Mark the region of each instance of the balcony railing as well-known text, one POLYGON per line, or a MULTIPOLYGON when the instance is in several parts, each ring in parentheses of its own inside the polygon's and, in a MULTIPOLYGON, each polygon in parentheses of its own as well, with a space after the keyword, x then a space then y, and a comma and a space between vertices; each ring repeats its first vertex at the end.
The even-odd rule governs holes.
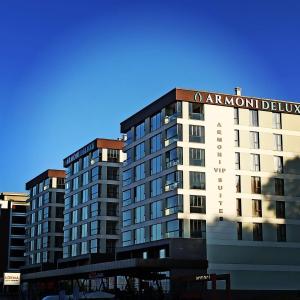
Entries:
POLYGON ((171 191, 175 189, 179 188, 183 185, 182 184, 181 182, 172 182, 174 183, 166 184, 165 186, 165 190, 166 192, 171 191))

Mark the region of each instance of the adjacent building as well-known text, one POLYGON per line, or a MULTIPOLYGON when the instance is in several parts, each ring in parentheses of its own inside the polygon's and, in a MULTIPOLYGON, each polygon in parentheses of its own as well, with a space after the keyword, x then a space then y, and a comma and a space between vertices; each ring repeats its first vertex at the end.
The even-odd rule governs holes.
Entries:
POLYGON ((0 239, 1 248, 0 255, 0 284, 2 289, 4 273, 19 273, 21 267, 25 264, 25 260, 24 256, 25 246, 24 242, 25 238, 26 212, 27 203, 26 202, 28 195, 24 193, 20 193, 2 192, 0 195, 0 232, 1 230, 0 239))
POLYGON ((63 260, 61 260, 60 266, 69 266, 73 264, 84 263, 89 263, 114 258, 115 253, 115 249, 118 245, 120 229, 119 216, 120 192, 120 181, 119 177, 121 164, 123 160, 123 141, 119 140, 101 139, 98 138, 78 150, 63 160, 66 171, 66 182, 65 199, 64 224, 63 260))
POLYGON ((65 170, 60 170, 48 169, 26 183, 26 189, 30 195, 27 201, 29 205, 27 214, 26 235, 26 252, 25 250, 26 265, 23 269, 23 273, 28 273, 57 268, 57 259, 62 258, 63 228, 64 194, 65 184, 65 170))
POLYGON ((123 167, 122 198, 122 248, 120 252, 126 257, 163 258, 172 256, 175 250, 170 241, 177 240, 176 250, 182 249, 182 256, 189 257, 189 251, 193 249, 197 240, 201 240, 206 251, 199 251, 199 259, 203 259, 204 253, 208 263, 207 274, 231 274, 232 289, 280 290, 297 289, 300 278, 300 262, 299 258, 300 238, 300 127, 300 104, 241 96, 241 90, 237 87, 235 96, 211 92, 176 89, 171 91, 121 123, 121 131, 126 137, 124 151, 127 157, 123 167))

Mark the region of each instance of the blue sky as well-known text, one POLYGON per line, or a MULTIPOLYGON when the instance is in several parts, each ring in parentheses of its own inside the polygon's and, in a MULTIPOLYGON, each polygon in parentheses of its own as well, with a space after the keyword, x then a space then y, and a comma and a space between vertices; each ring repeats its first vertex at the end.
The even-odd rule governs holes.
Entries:
POLYGON ((1 145, 0 168, 0 191, 24 191, 25 182, 49 168, 62 168, 62 159, 96 137, 119 138, 119 123, 145 105, 175 87, 180 87, 232 93, 235 86, 242 86, 244 95, 298 101, 300 94, 300 43, 299 39, 300 19, 300 1, 260 1, 262 0, 242 1, 191 1, 127 1, 105 0, 69 1, 55 0, 35 1, 31 0, 23 1, 5 0, 0 3, 0 130, 1 145))

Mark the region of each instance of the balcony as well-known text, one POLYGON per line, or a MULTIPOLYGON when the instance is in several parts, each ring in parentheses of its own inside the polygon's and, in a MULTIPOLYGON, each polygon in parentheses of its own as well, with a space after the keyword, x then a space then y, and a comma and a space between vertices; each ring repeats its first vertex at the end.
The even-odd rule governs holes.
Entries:
POLYGON ((169 116, 165 116, 164 120, 164 124, 168 124, 174 120, 176 120, 178 116, 177 112, 176 114, 175 112, 174 114, 169 116))
POLYGON ((167 138, 164 142, 165 146, 166 147, 175 142, 179 141, 179 136, 177 135, 172 137, 168 139, 167 138))
POLYGON ((172 160, 166 163, 166 168, 171 168, 172 167, 180 164, 180 160, 178 158, 173 160, 172 160))
POLYGON ((182 184, 181 182, 175 182, 167 184, 165 186, 165 192, 168 192, 174 190, 178 188, 181 188, 182 184))

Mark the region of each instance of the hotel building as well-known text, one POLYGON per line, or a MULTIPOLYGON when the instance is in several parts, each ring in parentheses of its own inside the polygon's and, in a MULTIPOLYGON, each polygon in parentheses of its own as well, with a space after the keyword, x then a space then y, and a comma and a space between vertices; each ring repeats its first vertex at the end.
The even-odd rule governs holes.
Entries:
POLYGON ((22 269, 22 273, 29 273, 56 268, 57 260, 62 257, 63 227, 64 196, 65 180, 65 171, 49 169, 32 179, 26 183, 26 188, 29 192, 30 197, 27 201, 29 204, 27 215, 26 236, 26 250, 25 254, 26 262, 26 266, 22 269))
POLYGON ((26 210, 27 204, 26 202, 28 195, 24 193, 18 193, 2 192, 0 195, 0 242, 1 246, 0 257, 0 290, 2 290, 3 280, 4 273, 8 272, 11 273, 19 273, 21 268, 25 262, 24 254, 25 250, 25 246, 24 242, 25 238, 26 210))
POLYGON ((115 249, 118 245, 120 228, 119 223, 120 184, 119 175, 120 167, 123 160, 123 141, 106 139, 96 139, 64 159, 64 165, 66 172, 65 206, 64 215, 64 227, 63 258, 59 264, 60 268, 78 264, 88 264, 115 257, 115 249))
POLYGON ((292 290, 299 289, 300 273, 300 135, 300 104, 296 103, 242 96, 238 87, 234 95, 179 89, 174 89, 121 123, 121 131, 125 136, 124 151, 127 157, 122 169, 122 247, 119 254, 123 257, 164 258, 173 256, 176 251, 183 258, 187 258, 195 247, 199 248, 199 259, 207 259, 208 263, 207 274, 230 274, 232 289, 239 290, 292 290))

